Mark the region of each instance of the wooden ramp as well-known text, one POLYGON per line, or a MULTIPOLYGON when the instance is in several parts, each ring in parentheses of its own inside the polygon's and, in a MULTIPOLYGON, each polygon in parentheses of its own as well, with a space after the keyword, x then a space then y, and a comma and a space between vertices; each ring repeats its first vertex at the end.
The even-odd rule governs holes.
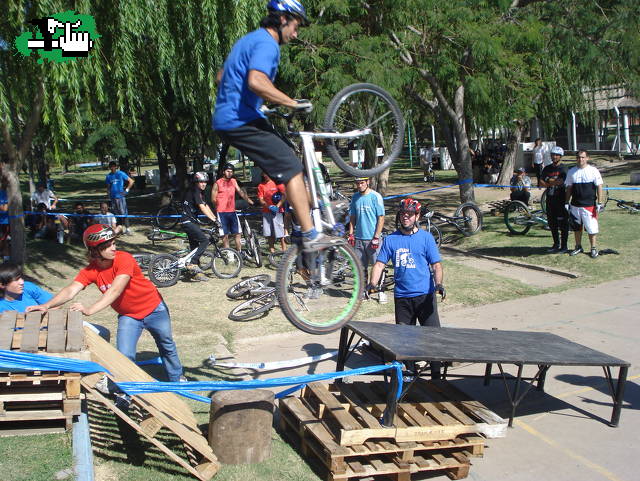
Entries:
MULTIPOLYGON (((207 440, 202 434, 192 411, 179 396, 172 393, 158 393, 132 396, 132 402, 139 412, 143 413, 142 418, 133 419, 130 415, 117 407, 112 400, 104 396, 93 387, 103 374, 98 373, 83 377, 82 384, 92 398, 100 402, 115 413, 124 421, 170 458, 199 479, 207 481, 213 477, 219 469, 220 465, 207 440), (168 429, 184 442, 185 453, 177 453, 164 444, 157 434, 163 428, 168 429)), ((98 335, 89 329, 85 328, 86 341, 93 361, 100 364, 110 371, 108 377, 117 382, 154 382, 153 378, 146 373, 98 335)))

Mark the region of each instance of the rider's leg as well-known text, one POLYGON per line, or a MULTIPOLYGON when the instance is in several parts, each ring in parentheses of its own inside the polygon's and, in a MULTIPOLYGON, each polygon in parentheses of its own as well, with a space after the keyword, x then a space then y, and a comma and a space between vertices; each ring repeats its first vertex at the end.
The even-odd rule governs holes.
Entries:
POLYGON ((234 239, 235 247, 238 252, 242 252, 241 235, 240 233, 236 233, 238 234, 234 234, 234 239))
POLYGON ((224 235, 223 236, 223 247, 228 248, 229 246, 229 236, 230 235, 226 234, 224 235))
POLYGON ((309 199, 302 172, 300 172, 290 179, 286 186, 286 191, 287 199, 296 213, 297 220, 301 227, 303 232, 307 232, 313 230, 313 224, 311 219, 309 199))

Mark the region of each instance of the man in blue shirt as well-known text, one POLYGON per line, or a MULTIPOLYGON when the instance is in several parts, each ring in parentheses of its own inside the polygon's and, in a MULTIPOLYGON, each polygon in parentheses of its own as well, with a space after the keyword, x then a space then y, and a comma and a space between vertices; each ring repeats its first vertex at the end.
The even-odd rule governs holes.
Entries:
MULTIPOLYGON (((114 214, 124 216, 128 216, 128 209, 125 195, 126 196, 135 182, 124 172, 118 169, 117 163, 112 160, 109 164, 110 173, 106 176, 105 180, 107 187, 107 192, 111 202, 112 209, 114 214)), ((128 217, 120 217, 120 224, 124 223, 125 229, 125 234, 130 234, 128 217)))
POLYGON ((352 198, 350 205, 349 235, 348 241, 356 250, 360 257, 366 278, 368 266, 376 262, 376 254, 380 245, 380 236, 384 226, 385 212, 382 196, 377 192, 371 189, 369 185, 369 178, 362 177, 354 179, 357 191, 352 198))
POLYGON ((214 129, 224 142, 237 148, 265 171, 276 184, 285 184, 287 199, 294 209, 301 232, 303 249, 308 252, 342 244, 345 240, 318 232, 314 229, 309 210, 309 201, 304 181, 301 163, 292 149, 274 130, 261 110, 264 101, 297 110, 310 111, 312 107, 311 102, 294 100, 273 85, 280 60, 280 46, 298 37, 298 28, 309 23, 304 8, 298 0, 270 0, 267 6, 268 14, 260 23, 261 28, 246 35, 237 41, 217 76, 218 89, 213 124, 214 129))
POLYGON ((12 262, 4 262, 0 267, 0 312, 9 311, 25 312, 27 307, 44 303, 53 298, 53 295, 33 283, 24 280, 22 270, 19 266, 12 262))
MULTIPOLYGON (((447 295, 443 283, 443 272, 440 255, 433 236, 425 230, 419 228, 417 223, 419 218, 421 205, 415 199, 407 198, 400 201, 399 212, 399 229, 385 238, 378 254, 376 262, 372 269, 370 283, 367 289, 371 290, 378 284, 382 271, 389 260, 393 261, 395 286, 394 290, 395 316, 397 324, 416 325, 416 320, 422 326, 440 326, 435 293, 439 293, 443 301, 447 295)), ((432 363, 431 370, 433 378, 439 378, 440 367, 438 363, 432 363)))

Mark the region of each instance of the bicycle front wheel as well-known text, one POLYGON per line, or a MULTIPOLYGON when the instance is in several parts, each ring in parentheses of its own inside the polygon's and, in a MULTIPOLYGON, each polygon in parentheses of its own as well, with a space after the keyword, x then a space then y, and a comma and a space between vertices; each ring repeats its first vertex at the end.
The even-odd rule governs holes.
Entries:
POLYGON ((299 329, 312 334, 324 334, 338 330, 355 315, 360 306, 364 290, 364 277, 362 265, 352 247, 345 245, 324 250, 317 253, 298 253, 297 247, 292 247, 286 251, 278 267, 276 278, 276 286, 279 305, 286 318, 299 329))
POLYGON ((348 85, 336 94, 327 107, 323 127, 325 131, 343 133, 354 130, 369 128, 370 134, 351 139, 328 139, 326 145, 328 154, 343 171, 353 176, 374 176, 389 168, 401 152, 404 140, 404 120, 399 106, 389 93, 376 85, 365 83, 348 85))
POLYGON ((507 206, 504 213, 504 221, 507 228, 512 234, 519 235, 525 235, 531 228, 533 220, 529 209, 522 201, 511 201, 507 206))
POLYGON ((176 256, 169 254, 159 254, 152 257, 149 263, 148 270, 149 279, 158 287, 169 287, 175 285, 179 279, 181 270, 178 266, 178 259, 176 256))
POLYGON ((475 234, 481 230, 483 222, 483 217, 479 208, 473 202, 467 202, 460 205, 456 210, 454 216, 461 219, 456 219, 455 226, 466 236, 470 236, 475 234))
POLYGON ((547 203, 547 190, 545 189, 542 194, 540 200, 541 208, 542 212, 546 215, 547 206, 546 201, 547 203))
POLYGON ((220 278, 233 278, 239 273, 243 265, 241 256, 234 248, 220 248, 216 253, 213 259, 212 269, 215 275, 220 278))
POLYGON ((226 293, 227 297, 234 299, 242 298, 245 294, 253 289, 267 286, 271 281, 271 276, 267 274, 261 274, 256 276, 250 277, 239 282, 235 284, 228 289, 226 293))
POLYGON ((245 321, 254 319, 271 309, 275 304, 276 300, 275 289, 271 287, 271 292, 267 292, 259 296, 241 303, 232 309, 228 316, 229 319, 235 321, 245 321))
POLYGON ((161 229, 169 230, 175 227, 179 219, 179 213, 176 207, 172 203, 162 207, 157 211, 156 216, 154 220, 157 226, 161 229))

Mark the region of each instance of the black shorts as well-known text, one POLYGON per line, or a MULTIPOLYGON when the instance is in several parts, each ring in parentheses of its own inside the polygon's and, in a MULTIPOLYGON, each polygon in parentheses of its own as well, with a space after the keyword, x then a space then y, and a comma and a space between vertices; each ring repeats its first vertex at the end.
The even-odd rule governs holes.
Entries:
POLYGON ((292 178, 302 171, 302 163, 293 150, 275 131, 268 121, 264 119, 257 119, 237 128, 223 131, 216 131, 223 141, 238 149, 264 171, 277 184, 287 183, 292 178))
POLYGON ((394 299, 396 324, 416 325, 416 321, 422 326, 440 327, 439 315, 437 309, 436 297, 435 292, 414 297, 404 298, 397 297, 394 299))

